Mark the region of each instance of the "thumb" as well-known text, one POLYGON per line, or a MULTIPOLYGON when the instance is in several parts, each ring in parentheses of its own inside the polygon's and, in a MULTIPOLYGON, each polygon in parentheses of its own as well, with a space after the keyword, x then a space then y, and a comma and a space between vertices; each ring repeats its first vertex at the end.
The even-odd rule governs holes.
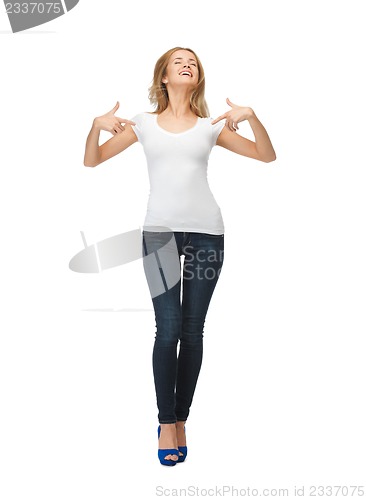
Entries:
POLYGON ((229 98, 227 98, 226 101, 229 106, 233 107, 237 106, 235 104, 231 102, 229 98))
POLYGON ((109 112, 113 114, 118 110, 119 106, 119 101, 117 101, 116 106, 115 104, 114 108, 109 112))

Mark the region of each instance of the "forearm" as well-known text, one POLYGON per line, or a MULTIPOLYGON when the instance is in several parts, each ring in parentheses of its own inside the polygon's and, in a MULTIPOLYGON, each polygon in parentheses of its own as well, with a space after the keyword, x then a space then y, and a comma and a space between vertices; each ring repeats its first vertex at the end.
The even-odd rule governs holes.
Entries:
POLYGON ((94 121, 87 138, 86 143, 84 159, 84 165, 87 166, 93 167, 99 164, 100 160, 99 139, 100 134, 100 130, 95 126, 94 121))
POLYGON ((248 121, 255 137, 256 148, 261 159, 265 162, 270 162, 276 160, 276 154, 266 130, 262 124, 253 111, 251 116, 248 119, 248 121))

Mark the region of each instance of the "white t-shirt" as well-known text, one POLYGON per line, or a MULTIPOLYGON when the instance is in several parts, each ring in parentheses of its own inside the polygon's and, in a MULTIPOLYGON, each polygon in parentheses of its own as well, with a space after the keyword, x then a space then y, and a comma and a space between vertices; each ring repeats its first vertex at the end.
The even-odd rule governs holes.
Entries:
POLYGON ((132 119, 137 125, 132 127, 139 141, 142 145, 146 156, 150 183, 150 191, 144 225, 144 229, 149 230, 149 226, 160 226, 169 227, 172 231, 199 232, 213 234, 224 234, 224 225, 220 209, 209 187, 207 176, 207 170, 209 155, 226 121, 221 121, 211 126, 212 118, 198 118, 196 123, 192 128, 180 133, 169 132, 161 127, 157 122, 158 115, 145 112, 136 115, 132 119))

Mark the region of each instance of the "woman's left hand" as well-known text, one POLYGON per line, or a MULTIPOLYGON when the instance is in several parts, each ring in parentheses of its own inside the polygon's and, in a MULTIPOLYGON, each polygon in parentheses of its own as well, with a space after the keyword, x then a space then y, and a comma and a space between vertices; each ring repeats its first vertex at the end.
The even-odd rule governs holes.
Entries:
POLYGON ((226 119, 226 126, 232 131, 236 132, 238 129, 238 123, 248 119, 249 118, 254 115, 253 109, 249 107, 243 107, 233 104, 227 97, 226 102, 232 109, 212 121, 212 125, 218 122, 223 119, 226 119))

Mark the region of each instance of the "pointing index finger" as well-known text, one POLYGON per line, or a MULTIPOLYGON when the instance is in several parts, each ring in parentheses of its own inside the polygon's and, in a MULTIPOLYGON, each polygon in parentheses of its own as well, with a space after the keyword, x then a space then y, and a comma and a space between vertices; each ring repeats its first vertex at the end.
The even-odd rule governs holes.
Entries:
POLYGON ((211 122, 212 125, 225 118, 226 117, 226 113, 222 115, 221 115, 211 122))
POLYGON ((121 123, 127 124, 136 125, 136 123, 130 120, 124 119, 125 118, 116 117, 117 120, 121 123))

